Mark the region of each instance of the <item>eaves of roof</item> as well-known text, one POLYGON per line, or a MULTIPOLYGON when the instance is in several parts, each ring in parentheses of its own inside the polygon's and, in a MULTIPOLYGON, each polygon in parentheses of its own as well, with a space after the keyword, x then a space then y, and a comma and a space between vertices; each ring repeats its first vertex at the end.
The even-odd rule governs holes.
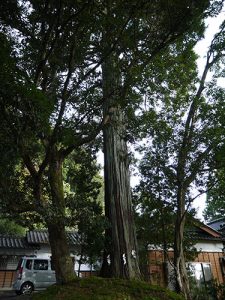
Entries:
POLYGON ((0 235, 0 248, 15 249, 35 249, 37 248, 33 245, 28 244, 25 238, 23 237, 18 237, 6 235, 0 235))
POLYGON ((225 237, 219 232, 213 229, 212 230, 209 226, 199 223, 201 224, 195 225, 187 231, 186 232, 187 237, 188 237, 197 242, 202 241, 210 241, 225 242, 225 237))
MULTIPOLYGON (((49 244, 49 240, 48 231, 46 230, 36 230, 34 231, 28 231, 26 235, 27 242, 30 244, 44 244, 48 245, 49 244)), ((73 246, 78 245, 78 234, 75 232, 67 232, 67 237, 69 244, 69 245, 73 246)))
POLYGON ((191 234, 191 238, 195 241, 201 241, 203 240, 212 241, 225 242, 225 237, 217 237, 203 236, 191 234))

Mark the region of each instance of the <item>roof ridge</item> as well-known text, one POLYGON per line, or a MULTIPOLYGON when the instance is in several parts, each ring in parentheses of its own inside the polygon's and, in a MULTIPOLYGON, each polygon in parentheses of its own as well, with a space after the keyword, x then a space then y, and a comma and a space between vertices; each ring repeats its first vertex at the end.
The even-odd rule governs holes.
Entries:
POLYGON ((0 232, 0 237, 14 238, 18 238, 23 239, 26 237, 24 236, 22 236, 10 234, 1 234, 0 232))

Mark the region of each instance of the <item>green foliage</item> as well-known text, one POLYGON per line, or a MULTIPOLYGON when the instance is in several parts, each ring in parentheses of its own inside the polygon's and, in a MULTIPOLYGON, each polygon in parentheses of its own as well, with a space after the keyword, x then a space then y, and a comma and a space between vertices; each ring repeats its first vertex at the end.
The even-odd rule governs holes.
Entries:
POLYGON ((225 184, 225 174, 224 169, 220 169, 217 171, 210 175, 212 179, 209 183, 210 188, 207 194, 206 202, 206 206, 203 212, 203 215, 206 221, 212 221, 216 219, 224 217, 225 209, 225 198, 224 194, 225 184))
POLYGON ((220 300, 224 299, 225 295, 225 288, 224 284, 219 284, 216 280, 212 280, 208 282, 205 284, 201 283, 203 284, 201 286, 197 286, 195 282, 190 280, 191 290, 192 299, 195 300, 220 300))
POLYGON ((103 180, 99 174, 99 167, 96 163, 94 156, 88 150, 82 149, 73 154, 65 161, 64 172, 65 181, 69 187, 65 197, 67 210, 67 226, 71 228, 77 228, 79 235, 78 243, 80 246, 80 263, 89 262, 91 265, 99 259, 104 245, 103 235, 106 223, 103 213, 103 199, 100 195, 100 192, 103 188, 103 180))
POLYGON ((209 293, 214 296, 216 300, 224 299, 225 297, 225 286, 224 284, 220 284, 216 281, 214 281, 216 280, 212 281, 209 287, 209 293))
MULTIPOLYGON (((1 168, 0 179, 0 191, 1 195, 0 200, 0 210, 2 215, 17 224, 27 228, 32 229, 39 224, 43 223, 43 219, 39 214, 35 212, 35 208, 33 202, 33 194, 32 187, 33 187, 31 179, 27 170, 22 163, 19 162, 18 158, 15 157, 15 161, 6 151, 6 154, 5 161, 8 161, 8 165, 11 168, 1 168)), ((5 152, 7 148, 4 148, 5 152)))
POLYGON ((48 288, 46 292, 36 294, 33 298, 35 300, 57 300, 61 299, 68 300, 87 300, 91 299, 96 300, 164 300, 183 300, 183 297, 168 290, 161 288, 157 286, 152 286, 147 283, 139 281, 127 281, 120 279, 105 279, 94 277, 90 278, 84 279, 78 279, 65 286, 53 286, 48 288))
POLYGON ((15 222, 4 218, 1 218, 0 221, 0 233, 1 235, 5 235, 24 236, 26 230, 27 229, 19 225, 15 222))

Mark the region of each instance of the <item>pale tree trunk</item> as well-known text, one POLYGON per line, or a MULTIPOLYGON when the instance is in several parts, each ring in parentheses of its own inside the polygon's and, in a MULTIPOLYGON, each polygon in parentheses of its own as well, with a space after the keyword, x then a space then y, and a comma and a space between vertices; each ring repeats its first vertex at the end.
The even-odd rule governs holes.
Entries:
POLYGON ((52 150, 51 154, 51 158, 49 164, 49 181, 51 189, 52 205, 51 210, 49 214, 48 220, 46 220, 49 236, 49 240, 51 248, 52 254, 52 259, 55 267, 56 275, 56 279, 57 283, 62 284, 66 283, 73 279, 75 276, 74 268, 72 260, 70 256, 70 252, 65 229, 65 204, 63 188, 62 167, 62 160, 54 146, 53 152, 52 150))
POLYGON ((174 250, 174 264, 176 279, 176 290, 183 293, 186 299, 191 299, 189 283, 185 263, 183 244, 184 229, 185 223, 185 217, 186 213, 185 208, 185 197, 188 188, 192 182, 193 182, 197 175, 205 158, 210 151, 212 146, 208 146, 205 151, 200 154, 196 160, 196 164, 192 169, 188 177, 186 171, 189 153, 192 146, 194 134, 196 120, 198 119, 196 115, 199 107, 199 100, 201 97, 205 82, 208 71, 210 68, 210 66, 219 58, 215 56, 214 61, 210 62, 212 52, 208 51, 206 67, 203 72, 199 87, 196 94, 191 104, 185 124, 181 147, 179 151, 178 157, 177 176, 177 189, 178 187, 177 196, 177 209, 175 229, 174 250))
POLYGON ((125 278, 129 279, 134 278, 140 278, 140 273, 138 260, 136 234, 133 215, 131 198, 130 183, 129 163, 127 147, 125 139, 126 130, 125 117, 118 103, 120 99, 117 92, 118 88, 119 75, 116 71, 115 61, 112 54, 102 66, 103 76, 103 95, 106 100, 104 104, 104 117, 106 124, 103 130, 104 140, 104 164, 105 186, 105 211, 111 227, 106 231, 106 240, 110 242, 106 251, 105 256, 104 267, 107 263, 106 260, 108 257, 109 269, 108 276, 125 278))
POLYGON ((183 293, 185 297, 185 299, 191 299, 189 283, 185 262, 184 252, 183 245, 184 234, 185 218, 185 198, 186 190, 181 187, 178 187, 177 200, 178 208, 177 206, 177 211, 175 227, 174 251, 174 261, 175 277, 176 291, 179 292, 183 293))

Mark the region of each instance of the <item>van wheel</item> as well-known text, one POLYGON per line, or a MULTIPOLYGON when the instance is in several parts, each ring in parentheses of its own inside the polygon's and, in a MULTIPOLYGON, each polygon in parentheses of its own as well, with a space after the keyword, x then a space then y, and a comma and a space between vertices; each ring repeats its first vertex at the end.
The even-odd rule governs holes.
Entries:
POLYGON ((22 283, 24 284, 22 285, 20 290, 20 294, 31 294, 33 290, 33 285, 29 282, 24 282, 26 283, 22 283))

